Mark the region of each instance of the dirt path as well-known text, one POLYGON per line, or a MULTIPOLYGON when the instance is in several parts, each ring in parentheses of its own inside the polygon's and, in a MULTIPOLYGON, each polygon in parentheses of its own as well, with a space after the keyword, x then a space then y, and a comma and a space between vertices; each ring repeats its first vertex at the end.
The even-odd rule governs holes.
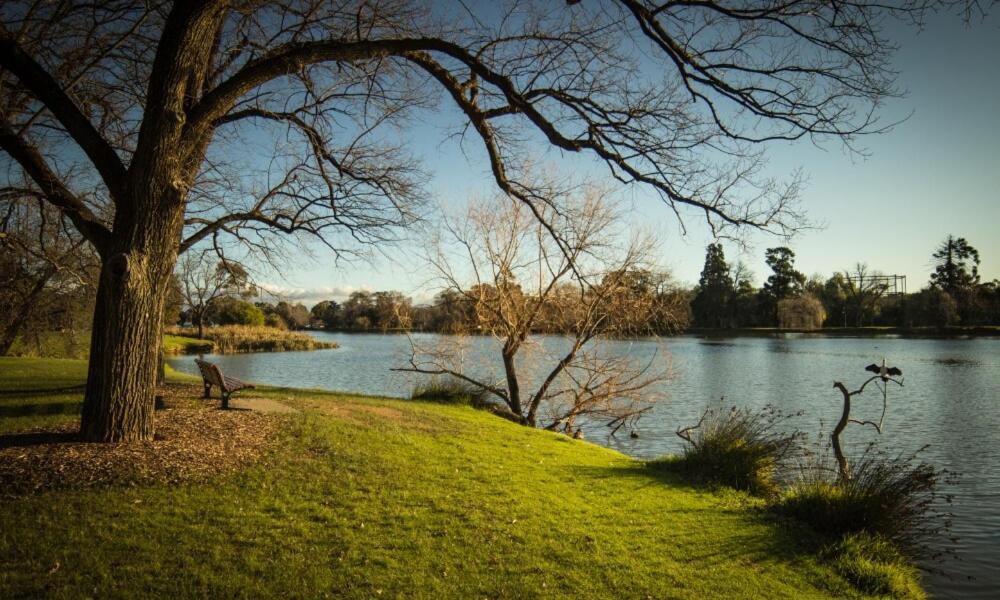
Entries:
POLYGON ((253 412, 284 414, 300 412, 297 409, 275 400, 257 397, 232 397, 229 402, 230 409, 255 411, 253 412))

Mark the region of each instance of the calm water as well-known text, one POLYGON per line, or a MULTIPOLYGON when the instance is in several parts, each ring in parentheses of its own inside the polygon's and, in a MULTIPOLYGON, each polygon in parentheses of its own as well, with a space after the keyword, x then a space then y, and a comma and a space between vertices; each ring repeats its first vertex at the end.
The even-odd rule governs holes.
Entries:
MULTIPOLYGON (((832 381, 841 380, 852 390, 868 377, 862 367, 885 356, 905 373, 905 388, 889 388, 889 410, 881 443, 889 450, 912 451, 929 444, 921 457, 939 467, 963 474, 950 491, 955 495, 953 533, 961 539, 956 547, 959 558, 943 565, 951 576, 929 575, 924 582, 935 597, 1000 598, 1000 396, 1000 339, 831 338, 805 335, 786 335, 773 337, 706 338, 678 337, 655 343, 651 341, 615 342, 616 350, 646 356, 665 345, 674 377, 665 385, 670 397, 640 421, 640 438, 609 439, 600 426, 587 430, 587 438, 642 458, 681 450, 681 442, 673 432, 680 426, 694 423, 705 408, 736 405, 758 407, 771 403, 788 413, 804 411, 804 415, 788 424, 809 432, 828 431, 838 419, 842 400, 832 381)), ((216 356, 212 357, 228 375, 272 385, 320 388, 405 398, 421 376, 387 370, 404 364, 410 347, 406 336, 392 335, 315 333, 317 338, 339 342, 339 350, 216 356)), ((494 339, 476 338, 467 341, 466 366, 473 371, 498 375, 494 339)), ((882 396, 870 387, 854 404, 854 415, 878 420, 882 396)), ((539 348, 523 363, 527 373, 545 350, 557 350, 564 342, 559 337, 542 337, 539 348)), ((852 425, 845 434, 847 445, 860 450, 873 435, 852 425)), ((171 358, 171 365, 183 371, 197 373, 192 357, 171 358)), ((422 333, 414 338, 424 344, 447 343, 449 338, 422 333)))

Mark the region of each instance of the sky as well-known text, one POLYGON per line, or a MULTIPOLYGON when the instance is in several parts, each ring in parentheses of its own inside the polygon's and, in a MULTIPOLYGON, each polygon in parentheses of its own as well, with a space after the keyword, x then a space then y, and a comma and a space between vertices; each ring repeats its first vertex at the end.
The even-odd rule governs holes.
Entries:
MULTIPOLYGON (((808 276, 818 274, 824 278, 862 262, 883 273, 906 275, 909 292, 925 287, 933 267, 930 254, 948 234, 964 237, 980 251, 982 280, 1000 279, 1000 15, 996 11, 984 21, 977 20, 967 27, 958 17, 940 14, 929 19, 922 31, 900 27, 889 32, 901 47, 893 59, 905 97, 888 101, 880 114, 884 122, 904 121, 888 133, 863 138, 867 157, 849 153, 837 142, 829 141, 821 148, 806 142, 771 146, 769 171, 781 177, 800 168, 808 181, 801 194, 801 208, 816 226, 787 241, 760 233, 751 235, 745 248, 724 243, 729 263, 742 259, 751 269, 759 286, 769 273, 763 259, 765 248, 785 244, 796 252, 796 267, 808 276)), ((265 286, 287 299, 312 304, 322 299, 342 299, 354 290, 396 289, 412 296, 417 303, 428 301, 435 293, 414 257, 414 242, 404 242, 371 260, 336 263, 319 249, 315 260, 304 260, 261 278, 265 286)), ((452 207, 493 192, 494 186, 481 150, 471 143, 464 149, 445 138, 455 118, 446 114, 418 124, 411 132, 433 178, 428 186, 435 203, 452 207)), ((707 227, 696 218, 687 219, 683 235, 673 212, 653 195, 638 192, 629 198, 633 219, 655 230, 662 243, 657 262, 671 271, 678 283, 695 285, 704 262, 705 246, 713 240, 707 227)))

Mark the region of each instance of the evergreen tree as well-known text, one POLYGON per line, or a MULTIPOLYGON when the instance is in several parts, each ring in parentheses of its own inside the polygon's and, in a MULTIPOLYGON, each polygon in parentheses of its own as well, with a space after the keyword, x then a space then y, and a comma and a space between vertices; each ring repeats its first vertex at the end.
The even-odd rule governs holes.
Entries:
POLYGON ((785 299, 798 297, 802 293, 806 279, 805 275, 794 268, 794 252, 788 247, 776 247, 766 249, 765 260, 773 273, 768 278, 763 287, 762 294, 764 302, 762 307, 772 324, 776 323, 778 302, 785 299))
POLYGON ((691 306, 695 324, 700 327, 710 327, 715 328, 728 327, 732 325, 732 298, 734 286, 729 267, 725 260, 724 253, 721 244, 713 243, 708 246, 704 266, 700 276, 698 290, 691 306))
POLYGON ((794 268, 794 261, 795 255, 793 251, 786 247, 767 248, 765 258, 766 262, 773 272, 768 278, 764 285, 764 290, 777 300, 795 297, 801 294, 806 280, 805 276, 794 268))
POLYGON ((932 286, 948 292, 953 295, 957 292, 971 288, 979 283, 978 267, 980 260, 978 251, 963 238, 959 238, 949 235, 938 247, 932 256, 936 267, 930 278, 932 286))

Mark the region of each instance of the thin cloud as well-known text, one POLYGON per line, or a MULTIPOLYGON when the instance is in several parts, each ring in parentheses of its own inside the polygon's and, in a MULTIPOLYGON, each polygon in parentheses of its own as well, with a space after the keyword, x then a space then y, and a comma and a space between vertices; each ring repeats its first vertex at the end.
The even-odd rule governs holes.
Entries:
MULTIPOLYGON (((359 291, 373 292, 379 291, 370 286, 339 286, 291 287, 266 282, 257 285, 258 291, 257 299, 260 301, 277 302, 281 301, 301 303, 310 308, 317 303, 328 300, 343 302, 353 293, 359 291)), ((411 293, 404 292, 416 305, 432 303, 435 293, 425 290, 418 290, 411 293)))

